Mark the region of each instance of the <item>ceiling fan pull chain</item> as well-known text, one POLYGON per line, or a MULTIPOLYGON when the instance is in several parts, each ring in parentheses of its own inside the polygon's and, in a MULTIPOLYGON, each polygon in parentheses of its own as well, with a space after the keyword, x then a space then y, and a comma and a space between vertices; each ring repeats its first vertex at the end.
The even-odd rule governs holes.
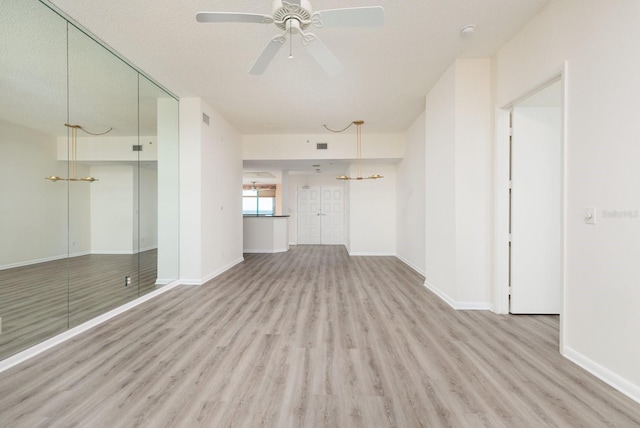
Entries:
POLYGON ((288 59, 293 59, 292 50, 292 24, 290 20, 289 21, 289 36, 290 44, 290 53, 288 59))

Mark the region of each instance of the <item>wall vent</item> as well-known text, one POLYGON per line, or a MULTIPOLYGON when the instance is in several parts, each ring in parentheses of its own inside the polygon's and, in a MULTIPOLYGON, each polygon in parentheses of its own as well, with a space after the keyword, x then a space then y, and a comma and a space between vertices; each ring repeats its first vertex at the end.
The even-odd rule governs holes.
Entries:
POLYGON ((208 115, 204 113, 202 113, 202 120, 205 124, 209 125, 209 121, 210 119, 208 115))
POLYGON ((327 150, 328 148, 328 143, 317 143, 316 146, 317 150, 327 150))
POLYGON ((133 145, 132 147, 132 151, 137 151, 139 152, 143 150, 142 145, 133 145))

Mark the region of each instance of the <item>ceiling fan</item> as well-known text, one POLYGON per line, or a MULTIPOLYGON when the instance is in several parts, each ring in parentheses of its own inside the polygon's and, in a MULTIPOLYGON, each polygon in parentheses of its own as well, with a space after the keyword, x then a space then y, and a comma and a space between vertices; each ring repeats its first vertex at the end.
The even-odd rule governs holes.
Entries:
MULTIPOLYGON (((318 28, 331 27, 369 27, 382 26, 384 21, 384 9, 380 6, 331 9, 314 12, 308 0, 274 0, 272 15, 226 12, 200 12, 196 14, 196 21, 206 23, 221 23, 228 22, 274 24, 285 33, 272 38, 251 68, 250 73, 256 75, 262 74, 280 49, 285 43, 289 34, 290 45, 294 34, 300 34, 302 43, 307 51, 330 77, 340 73, 343 68, 341 63, 315 34, 304 31, 312 25, 318 28)), ((293 58, 290 51, 289 58, 293 58)))

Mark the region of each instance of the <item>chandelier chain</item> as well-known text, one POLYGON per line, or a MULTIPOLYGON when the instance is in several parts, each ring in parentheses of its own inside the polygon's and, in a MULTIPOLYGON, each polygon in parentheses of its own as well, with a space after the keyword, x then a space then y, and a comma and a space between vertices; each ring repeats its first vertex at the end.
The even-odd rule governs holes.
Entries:
POLYGON ((351 127, 356 122, 352 122, 344 128, 340 130, 334 130, 330 128, 325 124, 323 124, 323 127, 329 131, 332 132, 336 133, 340 133, 345 131, 351 127))

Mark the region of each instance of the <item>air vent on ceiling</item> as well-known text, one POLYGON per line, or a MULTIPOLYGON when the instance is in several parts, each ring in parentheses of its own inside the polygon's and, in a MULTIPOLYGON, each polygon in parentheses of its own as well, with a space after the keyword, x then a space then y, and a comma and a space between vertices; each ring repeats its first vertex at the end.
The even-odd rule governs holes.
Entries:
POLYGON ((316 146, 317 150, 327 150, 328 148, 328 143, 317 143, 316 146))
POLYGON ((207 124, 208 126, 209 124, 209 116, 207 114, 203 113, 202 114, 202 118, 203 122, 207 124))
POLYGON ((142 151, 142 145, 133 145, 132 147, 132 151, 142 151))

